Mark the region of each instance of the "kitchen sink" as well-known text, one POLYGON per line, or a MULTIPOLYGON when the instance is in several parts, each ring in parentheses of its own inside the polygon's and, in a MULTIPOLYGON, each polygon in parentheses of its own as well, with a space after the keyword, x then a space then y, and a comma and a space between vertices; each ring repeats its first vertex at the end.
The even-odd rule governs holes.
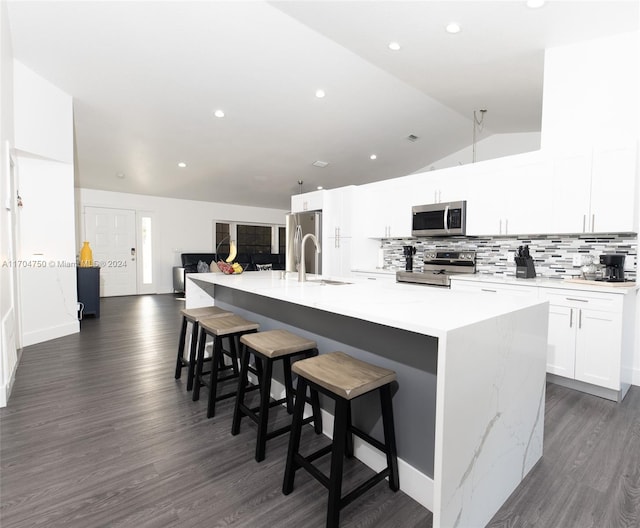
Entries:
POLYGON ((309 280, 306 282, 320 283, 318 284, 325 285, 343 285, 354 284, 350 282, 341 281, 326 279, 312 279, 314 280, 309 280))

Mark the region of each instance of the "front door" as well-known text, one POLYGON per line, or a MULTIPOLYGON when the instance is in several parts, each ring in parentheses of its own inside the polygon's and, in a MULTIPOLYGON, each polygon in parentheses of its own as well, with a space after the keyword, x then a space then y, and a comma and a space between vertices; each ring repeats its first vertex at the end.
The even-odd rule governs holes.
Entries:
POLYGON ((93 252, 93 258, 95 265, 100 265, 100 293, 101 297, 132 295, 137 294, 136 255, 136 220, 135 211, 131 210, 93 207, 85 207, 85 239, 89 242, 93 252))

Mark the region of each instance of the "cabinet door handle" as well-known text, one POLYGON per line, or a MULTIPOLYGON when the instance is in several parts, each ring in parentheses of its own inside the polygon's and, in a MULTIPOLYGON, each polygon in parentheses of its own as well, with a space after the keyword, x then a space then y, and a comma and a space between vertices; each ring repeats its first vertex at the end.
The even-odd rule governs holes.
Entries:
POLYGON ((575 298, 567 297, 566 300, 571 301, 585 302, 587 303, 590 301, 587 299, 575 298))
POLYGON ((499 222, 499 234, 502 234, 502 219, 500 219, 499 222))
POLYGON ((594 232, 595 232, 595 214, 592 214, 592 220, 591 231, 594 232))
POLYGON ((582 231, 583 233, 586 232, 586 215, 583 215, 583 224, 582 231))
POLYGON ((573 326, 573 309, 570 309, 570 318, 569 327, 572 328, 573 326))
POLYGON ((486 289, 482 288, 481 291, 486 292, 497 293, 497 290, 491 289, 486 289))
POLYGON ((508 234, 508 219, 506 219, 505 222, 505 235, 508 234))
POLYGON ((581 329, 582 325, 582 311, 580 308, 579 313, 579 317, 578 328, 581 329))

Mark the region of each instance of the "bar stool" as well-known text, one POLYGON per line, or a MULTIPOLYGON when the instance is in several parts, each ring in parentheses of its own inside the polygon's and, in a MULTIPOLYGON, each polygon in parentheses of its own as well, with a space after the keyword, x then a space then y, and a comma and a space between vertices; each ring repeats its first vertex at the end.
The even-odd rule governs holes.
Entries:
MULTIPOLYGON (((237 340, 244 334, 257 332, 259 324, 245 319, 237 315, 200 319, 200 332, 196 363, 195 379, 192 399, 196 402, 199 398, 200 388, 203 384, 209 387, 207 411, 207 418, 215 416, 215 402, 235 396, 238 391, 217 395, 217 383, 239 377, 237 346, 237 340), (204 354, 207 336, 211 336, 213 340, 213 352, 211 360, 211 369, 208 381, 206 381, 206 373, 203 372, 204 354), (227 338, 229 342, 229 350, 223 349, 222 338, 227 338), (228 370, 233 370, 231 374, 219 378, 219 374, 228 370), (228 356, 231 360, 231 365, 225 365, 224 356, 228 356)), ((257 384, 248 390, 258 389, 257 384)))
POLYGON ((298 394, 305 394, 307 383, 312 391, 318 391, 335 400, 333 443, 303 458, 299 451, 304 400, 298 396, 295 406, 282 492, 286 495, 292 492, 296 470, 302 467, 329 490, 326 528, 338 528, 340 510, 384 478, 389 477, 389 487, 394 491, 399 490, 399 481, 391 393, 391 383, 397 378, 394 371, 378 367, 354 358, 342 352, 335 352, 295 362, 291 370, 298 375, 298 394), (342 473, 344 456, 353 456, 352 434, 356 435, 386 454, 387 467, 361 484, 342 498, 342 473), (351 400, 375 390, 379 390, 383 422, 384 444, 351 424, 351 400), (331 452, 331 466, 329 478, 312 464, 314 460, 331 452))
POLYGON ((180 379, 183 366, 188 368, 187 387, 187 391, 192 390, 195 370, 197 344, 198 338, 199 320, 205 318, 233 315, 233 313, 214 306, 189 309, 182 309, 181 312, 183 319, 180 333, 175 374, 175 379, 180 379), (191 341, 189 359, 184 359, 184 352, 188 322, 192 324, 191 341))
MULTIPOLYGON (((279 329, 244 335, 240 337, 241 349, 241 367, 231 432, 233 436, 240 432, 241 419, 246 416, 258 425, 255 458, 257 462, 264 460, 267 440, 291 431, 291 423, 268 433, 268 417, 270 408, 286 403, 287 413, 293 413, 293 398, 295 391, 292 384, 291 361, 295 356, 313 357, 318 355, 316 342, 304 338, 285 330, 279 329), (260 381, 260 401, 258 407, 250 408, 245 404, 245 394, 251 353, 254 357, 257 364, 262 364, 262 377, 260 381), (274 401, 270 401, 270 393, 273 365, 278 360, 282 360, 285 385, 285 397, 274 401)), ((316 434, 322 434, 322 426, 318 395, 314 390, 309 401, 313 411, 312 416, 301 421, 308 424, 313 420, 316 434)))

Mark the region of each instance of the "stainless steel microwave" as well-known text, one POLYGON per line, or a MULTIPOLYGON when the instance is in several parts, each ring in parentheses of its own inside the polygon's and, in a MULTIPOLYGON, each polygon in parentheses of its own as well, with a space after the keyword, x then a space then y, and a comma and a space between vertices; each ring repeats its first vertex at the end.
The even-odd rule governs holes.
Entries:
POLYGON ((458 201, 454 202, 449 202, 417 206, 412 207, 412 236, 458 236, 466 234, 466 201, 458 201))

